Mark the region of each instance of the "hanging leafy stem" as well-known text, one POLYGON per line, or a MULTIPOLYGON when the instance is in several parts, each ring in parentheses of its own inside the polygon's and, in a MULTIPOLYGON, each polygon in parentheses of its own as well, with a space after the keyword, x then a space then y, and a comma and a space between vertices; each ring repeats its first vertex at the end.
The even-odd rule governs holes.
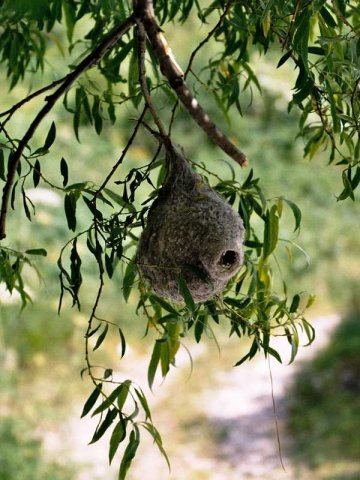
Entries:
MULTIPOLYGON (((5 0, 0 5, 1 28, 0 43, 1 62, 6 66, 11 89, 30 74, 46 70, 47 49, 51 32, 59 24, 64 23, 70 54, 77 43, 82 49, 78 65, 71 62, 67 75, 33 92, 0 114, 0 180, 3 184, 0 217, 0 241, 7 236, 6 220, 19 195, 24 213, 31 222, 36 211, 24 188, 31 180, 35 189, 42 183, 64 195, 64 217, 73 236, 62 249, 58 262, 61 289, 59 312, 65 295, 69 295, 73 305, 80 309, 83 283, 82 252, 89 251, 97 267, 98 287, 85 335, 85 372, 91 378, 93 388, 83 408, 82 416, 91 414, 99 419, 91 443, 96 442, 110 429, 109 462, 113 460, 121 442, 127 442, 119 467, 119 478, 124 479, 139 446, 141 430, 149 433, 169 464, 160 434, 153 423, 149 405, 142 389, 130 379, 117 379, 112 368, 94 366, 93 357, 112 333, 118 334, 122 357, 126 352, 126 335, 120 325, 101 316, 99 312, 106 280, 112 279, 116 268, 123 270, 122 294, 126 303, 134 290, 138 291, 137 312, 142 312, 147 320, 146 333, 156 335, 148 369, 148 382, 151 389, 158 374, 165 378, 176 361, 176 355, 185 337, 193 334, 197 343, 206 335, 212 336, 217 323, 228 329, 230 335, 251 338, 248 352, 237 361, 237 366, 259 353, 284 361, 270 343, 273 336, 284 335, 290 344, 290 361, 294 360, 299 347, 299 332, 304 331, 311 344, 315 332, 304 316, 315 298, 304 293, 289 294, 286 286, 279 288, 275 255, 280 249, 299 248, 292 238, 284 241, 279 234, 285 208, 294 216, 294 236, 300 231, 301 211, 286 197, 267 200, 252 169, 244 181, 222 179, 210 171, 207 165, 194 163, 194 167, 241 215, 246 229, 245 264, 222 295, 204 303, 195 303, 183 276, 178 274, 178 286, 184 300, 181 306, 159 297, 149 290, 137 271, 134 254, 141 230, 164 177, 164 166, 159 143, 151 160, 118 176, 142 127, 163 139, 171 135, 180 103, 216 145, 240 165, 246 166, 246 156, 215 124, 196 99, 189 85, 194 82, 205 86, 224 117, 232 105, 242 114, 240 92, 254 88, 261 92, 261 86, 251 66, 255 46, 261 53, 276 52, 278 69, 290 62, 297 73, 289 109, 300 109, 299 133, 305 140, 304 154, 312 158, 320 148, 329 151, 329 161, 343 166, 342 176, 343 188, 337 200, 355 199, 355 191, 360 182, 360 80, 359 69, 360 47, 360 7, 355 0, 239 1, 158 0, 154 6, 151 0, 90 2, 86 0, 48 0, 40 2, 5 0), (57 185, 44 176, 41 157, 50 154, 58 132, 53 121, 41 147, 32 149, 33 136, 60 99, 72 117, 75 137, 80 141, 83 119, 100 135, 106 122, 116 123, 118 108, 129 103, 139 112, 122 153, 96 186, 90 180, 70 185, 68 161, 62 157, 59 165, 60 181, 57 185), (195 12, 202 24, 213 25, 190 55, 187 68, 181 69, 166 39, 166 30, 173 28, 172 22, 185 23, 195 12), (36 98, 44 102, 20 140, 11 133, 17 113, 36 98), (216 53, 199 73, 194 66, 198 52, 212 42, 217 44, 216 53), (77 22, 84 18, 88 19, 89 30, 82 40, 73 41, 77 22), (80 205, 88 210, 88 225, 80 230, 78 217, 80 205), (171 108, 161 109, 153 99, 154 93, 173 102, 171 108), (104 86, 91 80, 91 70, 96 68, 104 86), (149 199, 141 203, 145 186, 153 188, 149 199), (152 76, 146 72, 146 59, 152 66, 152 76), (127 94, 120 86, 127 82, 127 94)), ((18 291, 24 307, 30 298, 24 286, 22 271, 24 265, 34 266, 30 256, 47 255, 43 248, 29 249, 23 253, 0 245, 0 277, 9 292, 18 291)))

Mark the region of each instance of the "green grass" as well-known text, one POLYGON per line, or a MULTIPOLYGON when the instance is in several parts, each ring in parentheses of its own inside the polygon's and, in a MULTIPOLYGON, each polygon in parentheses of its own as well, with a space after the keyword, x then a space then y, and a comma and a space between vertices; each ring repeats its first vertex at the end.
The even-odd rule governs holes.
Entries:
POLYGON ((306 365, 298 375, 295 383, 288 395, 290 411, 290 423, 289 427, 294 444, 293 454, 295 460, 301 464, 306 464, 316 472, 320 472, 318 478, 329 480, 342 479, 360 479, 360 473, 360 363, 360 310, 344 319, 333 335, 327 347, 321 351, 315 359, 306 365), (341 471, 335 474, 337 469, 341 471))

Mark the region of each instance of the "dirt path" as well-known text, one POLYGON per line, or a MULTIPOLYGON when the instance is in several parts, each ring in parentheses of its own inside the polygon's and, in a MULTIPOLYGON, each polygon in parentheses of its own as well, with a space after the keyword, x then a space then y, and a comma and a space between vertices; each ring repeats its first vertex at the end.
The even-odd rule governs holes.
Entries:
MULTIPOLYGON (((149 439, 142 444, 136 461, 129 475, 129 480, 219 480, 300 480, 301 474, 295 471, 290 459, 286 454, 286 446, 290 440, 286 436, 283 428, 286 417, 284 406, 284 396, 288 385, 302 361, 310 358, 326 344, 332 331, 339 321, 337 314, 317 318, 314 323, 317 335, 315 343, 309 348, 301 348, 295 363, 289 366, 271 360, 271 370, 281 440, 283 447, 282 456, 286 471, 282 469, 278 449, 271 392, 271 385, 268 361, 260 357, 237 368, 222 368, 213 375, 205 388, 201 388, 201 380, 192 377, 188 384, 184 384, 184 367, 173 371, 165 385, 155 391, 155 395, 149 394, 156 424, 161 432, 172 463, 172 474, 168 473, 165 462, 149 439)), ((107 461, 108 438, 94 445, 87 446, 95 425, 90 419, 79 420, 78 412, 63 426, 63 430, 45 439, 49 453, 57 452, 64 455, 72 461, 85 465, 83 470, 75 480, 95 480, 116 478, 116 467, 109 468, 107 461)), ((146 384, 146 364, 136 361, 132 371, 125 372, 130 378, 134 378, 142 385, 146 384)), ((283 339, 277 341, 276 347, 285 362, 289 355, 289 345, 283 339)), ((208 357, 209 353, 200 346, 195 352, 196 362, 208 357)))

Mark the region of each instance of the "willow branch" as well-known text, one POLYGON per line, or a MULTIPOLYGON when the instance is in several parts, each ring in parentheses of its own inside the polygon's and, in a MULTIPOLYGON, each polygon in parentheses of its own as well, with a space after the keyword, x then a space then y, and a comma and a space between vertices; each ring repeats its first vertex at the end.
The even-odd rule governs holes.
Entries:
POLYGON ((136 124, 130 137, 126 145, 117 161, 113 166, 111 170, 104 180, 102 184, 95 193, 93 200, 95 202, 101 192, 106 186, 118 168, 122 163, 137 134, 138 131, 147 110, 147 106, 145 106, 139 118, 137 119, 136 124))
MULTIPOLYGON (((222 24, 233 3, 233 0, 230 0, 226 5, 218 21, 214 27, 210 30, 206 36, 197 46, 192 52, 186 69, 184 73, 184 79, 186 79, 189 72, 191 71, 193 62, 198 52, 206 45, 222 24)), ((175 114, 179 103, 178 99, 173 106, 172 111, 169 128, 169 134, 170 136, 171 129, 175 118, 175 114)))
POLYGON ((68 75, 55 81, 50 84, 43 87, 27 96, 17 103, 13 105, 10 109, 0 113, 0 118, 7 115, 7 117, 3 123, 4 125, 9 121, 13 114, 25 104, 40 95, 54 88, 65 81, 68 75))
POLYGON ((107 51, 112 48, 117 41, 125 34, 134 23, 134 18, 131 16, 117 27, 87 56, 79 64, 70 74, 66 76, 62 84, 50 95, 45 98, 45 104, 36 116, 23 137, 20 141, 17 148, 12 155, 10 161, 7 178, 3 191, 0 215, 0 241, 6 237, 6 220, 10 194, 15 177, 17 168, 24 150, 26 146, 34 134, 37 128, 44 118, 52 109, 58 100, 71 86, 78 78, 83 73, 98 63, 107 51))
POLYGON ((144 26, 140 20, 136 19, 137 28, 138 46, 138 55, 139 75, 139 79, 141 90, 145 100, 145 103, 149 109, 154 121, 160 132, 161 136, 165 137, 167 136, 166 131, 158 114, 152 102, 151 98, 146 82, 145 51, 146 53, 146 35, 145 31, 144 26))
POLYGON ((179 99, 186 108, 192 117, 207 134, 221 149, 242 166, 246 165, 246 157, 228 138, 214 123, 203 109, 190 90, 187 86, 184 79, 184 73, 172 53, 170 48, 155 19, 152 0, 137 0, 134 7, 134 16, 142 22, 159 63, 162 72, 169 82, 170 86, 174 89, 179 99))

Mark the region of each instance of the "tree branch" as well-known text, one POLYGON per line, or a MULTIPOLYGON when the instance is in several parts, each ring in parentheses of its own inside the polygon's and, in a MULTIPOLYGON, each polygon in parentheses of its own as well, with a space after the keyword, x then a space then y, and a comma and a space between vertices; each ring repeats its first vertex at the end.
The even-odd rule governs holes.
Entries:
POLYGON ((0 215, 0 241, 6 237, 6 221, 9 199, 17 168, 24 150, 26 146, 34 134, 38 126, 54 106, 59 98, 66 92, 82 73, 89 69, 99 62, 104 55, 129 29, 134 23, 134 17, 132 15, 117 27, 86 57, 82 60, 75 70, 65 77, 63 82, 55 92, 45 98, 45 104, 36 116, 23 137, 19 143, 17 148, 11 156, 6 182, 3 191, 0 215))
POLYGON ((9 109, 5 111, 0 113, 0 118, 4 116, 8 115, 4 122, 3 121, 3 126, 7 123, 15 112, 17 110, 30 101, 34 98, 46 92, 47 91, 52 89, 66 80, 67 76, 71 75, 71 72, 70 74, 51 83, 51 84, 47 85, 32 93, 14 105, 9 109))
POLYGON ((135 18, 142 22, 160 65, 160 69, 169 82, 170 86, 174 89, 178 97, 193 118, 198 124, 217 145, 240 165, 245 166, 247 162, 246 157, 228 138, 213 122, 203 109, 190 90, 185 83, 184 78, 184 73, 172 53, 170 48, 155 19, 152 0, 136 0, 134 7, 135 18))
POLYGON ((154 121, 157 126, 161 136, 166 137, 167 135, 166 131, 162 123, 152 102, 146 82, 145 54, 146 50, 146 35, 145 31, 144 26, 140 20, 136 19, 137 28, 138 46, 138 53, 139 75, 139 80, 141 88, 142 93, 144 97, 146 106, 148 107, 150 111, 154 121))

